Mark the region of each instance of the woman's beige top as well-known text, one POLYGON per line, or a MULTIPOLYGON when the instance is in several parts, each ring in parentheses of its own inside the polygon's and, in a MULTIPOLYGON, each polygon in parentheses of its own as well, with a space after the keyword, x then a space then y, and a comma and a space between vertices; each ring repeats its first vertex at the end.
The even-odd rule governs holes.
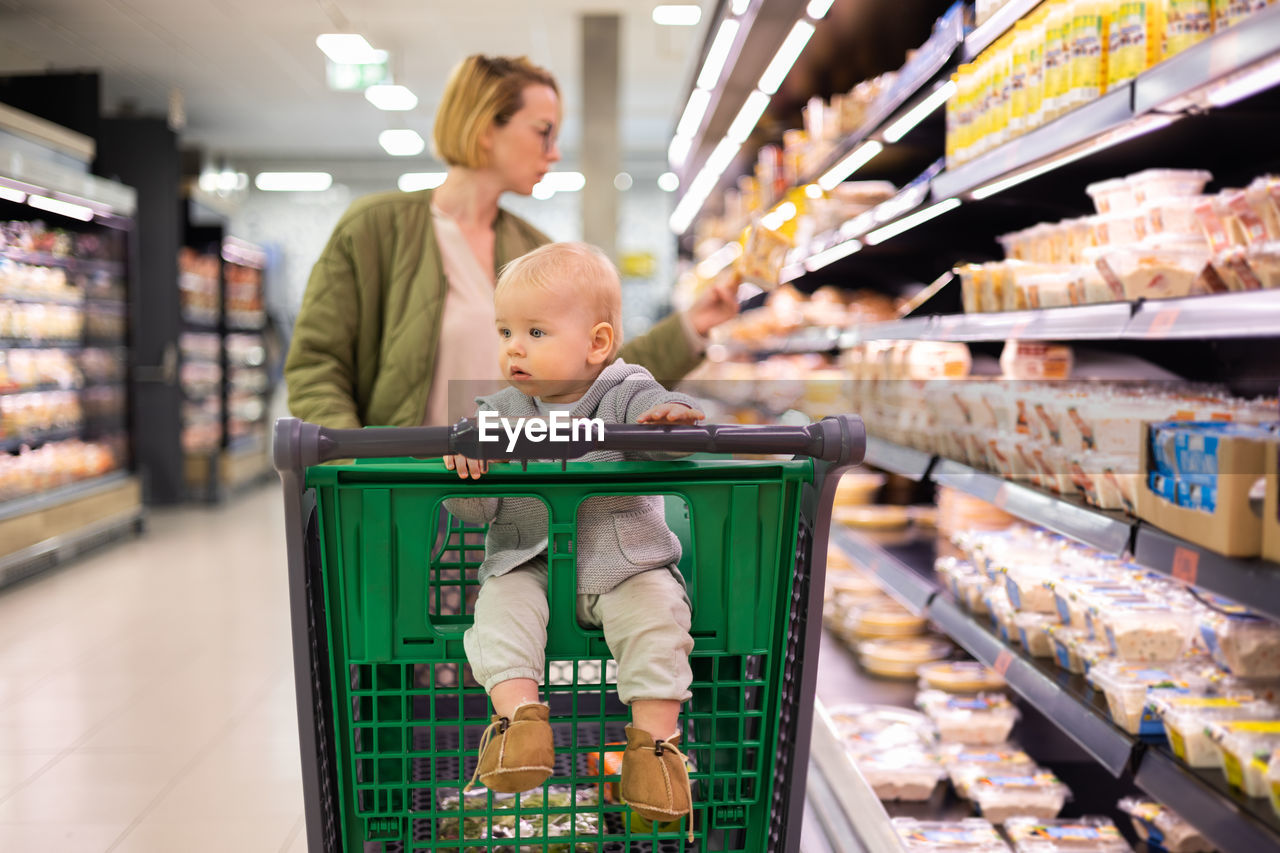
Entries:
POLYGON ((451 424, 460 418, 474 414, 476 396, 492 393, 504 386, 499 374, 500 345, 495 326, 494 294, 495 280, 491 272, 484 269, 472 250, 457 222, 432 203, 431 212, 447 287, 442 315, 442 324, 434 372, 427 401, 424 424, 434 426, 451 424))

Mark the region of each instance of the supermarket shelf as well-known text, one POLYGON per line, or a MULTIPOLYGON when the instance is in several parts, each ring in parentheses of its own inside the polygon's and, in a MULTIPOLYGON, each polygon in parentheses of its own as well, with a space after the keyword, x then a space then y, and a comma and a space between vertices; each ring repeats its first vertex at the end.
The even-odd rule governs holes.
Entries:
POLYGON ((1134 339, 1187 339, 1273 337, 1280 335, 1280 290, 1231 293, 1151 301, 1140 303, 1123 336, 1134 339))
POLYGON ((1102 304, 997 313, 945 315, 929 318, 934 321, 920 339, 927 340, 971 342, 976 341, 997 341, 1009 339, 1036 340, 1107 340, 1124 338, 1134 310, 1132 302, 1102 304))
POLYGON ((115 488, 129 479, 130 475, 124 471, 116 471, 101 476, 73 483, 35 494, 0 502, 0 520, 31 513, 64 503, 70 500, 82 498, 115 488))
POLYGON ((980 25, 974 28, 965 39, 964 48, 964 60, 970 62, 1011 28, 1021 19, 1034 10, 1042 0, 1013 0, 1004 5, 980 25))
POLYGON ((940 200, 963 196, 989 183, 1091 142, 1105 133, 1124 127, 1133 117, 1131 106, 1132 89, 1130 83, 1125 83, 1094 101, 1084 105, 957 168, 942 173, 933 182, 934 200, 940 200))
POLYGON ((1226 557, 1143 523, 1138 523, 1134 549, 1135 561, 1146 567, 1238 601, 1275 619, 1280 619, 1280 564, 1257 559, 1247 560, 1226 557))
POLYGON ((854 847, 849 849, 862 849, 870 853, 899 853, 902 849, 885 807, 858 769, 843 744, 834 723, 821 699, 815 699, 814 725, 811 746, 811 757, 827 784, 825 791, 819 787, 813 800, 820 818, 827 827, 829 837, 838 839, 841 818, 857 817, 853 827, 862 848, 854 847), (843 814, 828 806, 827 798, 833 799, 843 814))
POLYGON ((868 435, 864 463, 920 482, 926 478, 935 458, 930 454, 884 440, 868 435))
POLYGON ((1137 786, 1193 823, 1209 841, 1223 851, 1260 851, 1280 849, 1280 823, 1267 800, 1246 797, 1227 786, 1224 774, 1218 771, 1199 771, 1187 767, 1160 748, 1148 748, 1141 758, 1134 780, 1137 786))
MULTIPOLYGON (((1224 851, 1280 850, 1280 824, 1265 799, 1248 799, 1228 789, 1221 773, 1197 771, 1172 758, 1164 749, 1143 744, 1110 723, 1105 701, 1082 677, 1069 674, 1049 662, 1031 658, 1003 643, 986 625, 944 595, 939 593, 930 600, 926 613, 934 624, 977 659, 1001 673, 1013 689, 1118 778, 1132 769, 1136 785, 1183 815, 1224 851)), ((879 576, 892 591, 911 588, 922 581, 932 583, 932 568, 921 560, 905 562, 864 536, 851 532, 833 530, 833 543, 842 549, 851 540, 858 540, 858 551, 848 555, 855 559, 866 552, 878 552, 879 576)))
POLYGON ((7 451, 15 451, 24 446, 30 446, 55 441, 79 438, 82 432, 83 425, 74 427, 45 430, 28 433, 22 436, 4 439, 0 439, 0 450, 7 451))
POLYGON ((929 610, 930 602, 938 591, 938 587, 931 577, 932 569, 930 564, 928 576, 913 570, 870 538, 855 533, 840 525, 832 525, 831 541, 852 560, 876 575, 887 590, 918 616, 929 610))
POLYGON ((0 350, 11 349, 71 349, 80 350, 86 346, 80 341, 29 339, 0 338, 0 350))
POLYGON ((935 318, 931 317, 919 317, 861 325, 848 330, 841 336, 841 348, 847 348, 862 341, 877 340, 923 340, 930 339, 929 331, 935 318))
POLYGON ((16 262, 34 265, 59 267, 74 272, 104 272, 114 275, 123 275, 124 265, 119 261, 88 259, 80 259, 44 253, 25 252, 13 250, 0 251, 0 257, 16 262))
POLYGON ((935 483, 954 488, 991 503, 1013 515, 1093 546, 1107 553, 1121 554, 1130 548, 1135 521, 1122 513, 1093 509, 1073 500, 1064 498, 1030 487, 1011 482, 951 460, 942 459, 935 465, 931 476, 935 483))
POLYGON ((1002 674, 1014 690, 1039 710, 1117 778, 1128 769, 1136 741, 1109 721, 1104 704, 1100 704, 1083 678, 1075 678, 1047 663, 1042 666, 1020 652, 1012 650, 972 616, 949 599, 939 596, 929 607, 929 616, 940 628, 974 657, 1002 674))
POLYGON ((7 396, 14 396, 33 393, 37 393, 57 391, 69 391, 73 392, 85 390, 88 384, 68 387, 60 385, 56 383, 45 383, 45 384, 23 387, 0 391, 0 397, 7 396))
POLYGON ((1178 102, 1187 100, 1200 101, 1206 87, 1252 65, 1280 55, 1280 9, 1272 6, 1258 12, 1227 30, 1187 49, 1143 73, 1134 81, 1134 110, 1138 113, 1179 106, 1178 102))

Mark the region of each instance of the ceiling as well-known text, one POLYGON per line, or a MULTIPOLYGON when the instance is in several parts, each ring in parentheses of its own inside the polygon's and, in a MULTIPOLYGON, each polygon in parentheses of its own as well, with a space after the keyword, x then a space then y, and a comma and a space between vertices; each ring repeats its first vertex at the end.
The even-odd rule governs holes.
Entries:
POLYGON ((259 162, 352 162, 376 170, 380 162, 397 171, 431 167, 430 151, 418 158, 391 158, 377 145, 378 132, 391 127, 410 127, 429 139, 434 112, 449 69, 470 53, 526 55, 558 76, 565 102, 565 121, 560 140, 566 166, 573 167, 581 143, 581 15, 613 12, 621 16, 621 135, 624 163, 662 158, 717 0, 687 0, 703 7, 702 23, 694 27, 660 27, 651 21, 654 0, 481 0, 469 3, 409 0, 0 0, 0 74, 81 70, 101 72, 103 113, 167 114, 173 90, 180 92, 186 116, 183 141, 219 158, 259 162), (357 94, 331 92, 325 85, 325 58, 315 45, 316 35, 337 31, 361 32, 375 47, 390 50, 394 81, 408 86, 420 97, 417 109, 406 113, 381 112, 357 94))

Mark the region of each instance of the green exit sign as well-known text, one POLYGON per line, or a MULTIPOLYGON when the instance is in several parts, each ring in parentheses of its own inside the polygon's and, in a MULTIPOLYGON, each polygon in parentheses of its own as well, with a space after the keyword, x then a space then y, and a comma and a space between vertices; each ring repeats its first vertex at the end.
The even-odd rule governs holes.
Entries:
POLYGON ((358 64, 343 64, 327 60, 327 81, 330 88, 337 91, 362 91, 370 86, 391 82, 388 59, 378 63, 358 64))

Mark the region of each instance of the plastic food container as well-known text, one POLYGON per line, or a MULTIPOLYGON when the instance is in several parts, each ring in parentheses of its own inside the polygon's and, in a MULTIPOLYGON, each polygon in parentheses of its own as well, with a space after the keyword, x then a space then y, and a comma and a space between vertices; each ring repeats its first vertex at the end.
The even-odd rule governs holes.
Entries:
POLYGON ((1120 588, 1118 582, 1109 576, 1099 575, 1073 575, 1060 578, 1051 582, 1057 611, 1061 622, 1074 628, 1088 630, 1088 612, 1089 604, 1086 598, 1086 592, 1103 587, 1120 588))
POLYGON ((1280 719, 1280 708, 1261 701, 1252 701, 1246 696, 1239 698, 1228 696, 1192 696, 1171 691, 1156 690, 1150 692, 1150 703, 1162 721, 1173 752, 1191 767, 1204 768, 1221 767, 1221 752, 1207 732, 1211 723, 1238 720, 1267 720, 1280 719))
POLYGON ((1097 643, 1090 643, 1087 631, 1083 629, 1075 629, 1059 625, 1051 627, 1048 633, 1052 642, 1054 655, 1059 666, 1074 674, 1084 674, 1092 663, 1100 659, 1104 645, 1097 643))
POLYGON ((1176 813, 1162 804, 1142 798, 1123 798, 1116 804, 1120 810, 1130 815, 1135 831, 1142 840, 1157 848, 1166 850, 1170 853, 1212 853, 1215 849, 1199 832, 1176 813))
POLYGON ((1034 761, 1022 750, 1010 744, 1004 744, 985 749, 979 746, 955 744, 952 751, 943 753, 942 760, 957 794, 963 798, 969 798, 969 786, 977 779, 989 776, 1013 776, 1032 775, 1039 769, 1034 761))
POLYGON ((909 639, 888 639, 870 640, 860 643, 857 648, 861 665, 871 673, 890 678, 915 679, 920 666, 946 658, 953 650, 953 646, 947 641, 929 638, 913 638, 909 639))
POLYGON ((1025 612, 1019 612, 1014 617, 1014 622, 1017 627, 1019 639, 1024 649, 1034 657, 1054 657, 1053 641, 1049 635, 1049 628, 1059 622, 1056 614, 1025 612))
POLYGON ((1224 601, 1202 611, 1199 624, 1201 637, 1216 663, 1234 675, 1250 678, 1274 678, 1280 676, 1280 625, 1251 612, 1246 608, 1224 601))
POLYGON ((1204 237, 1200 222, 1195 212, 1196 206, 1204 202, 1207 197, 1198 195, 1186 197, 1171 197, 1147 201, 1141 208, 1147 219, 1149 233, 1173 236, 1190 241, 1203 241, 1204 237))
POLYGON ((930 664, 920 667, 919 672, 922 688, 940 690, 953 693, 973 693, 1000 690, 1007 686, 1004 678, 994 671, 975 661, 961 661, 930 664))
MULTIPOLYGON (((1053 614, 1058 612, 1052 589, 1047 585, 1052 579, 1055 573, 1053 566, 1039 565, 1013 564, 1005 569, 1007 591, 1011 602, 1016 609, 1026 612, 1033 612, 1053 614)), ((1044 559, 1042 552, 1040 558, 1044 559)))
POLYGON ((1131 848, 1113 822, 1107 817, 1083 817, 1067 819, 1039 820, 1033 818, 1013 817, 1004 822, 1004 830, 1015 846, 1017 853, 1066 853, 1071 850, 1077 853, 1131 853, 1131 848))
POLYGON ((1028 817, 1042 819, 1056 818, 1063 808, 1070 793, 1069 789, 1048 771, 1040 770, 1033 774, 1006 776, 987 776, 974 780, 969 786, 970 796, 978 806, 983 817, 995 824, 1001 824, 1012 817, 1028 817))
POLYGON ((1017 613, 1009 599, 1006 590, 1002 587, 995 587, 989 593, 987 602, 996 632, 1006 644, 1015 645, 1020 643, 1015 618, 1017 613))
POLYGON ((1010 849, 988 820, 973 818, 950 822, 922 821, 911 818, 894 818, 892 822, 904 849, 908 853, 1009 853, 1010 849))
POLYGON ((1097 611, 1106 638, 1117 658, 1127 661, 1154 663, 1175 661, 1186 652, 1195 633, 1195 614, 1189 609, 1154 601, 1144 602, 1116 602, 1110 607, 1097 611))
POLYGON ((986 593, 994 583, 984 574, 976 572, 958 577, 956 582, 958 595, 958 599, 972 612, 979 615, 988 615, 989 611, 985 599, 986 593))
POLYGON ((1274 812, 1280 817, 1280 749, 1273 753, 1268 765, 1267 780, 1270 800, 1274 812))
POLYGON ((1229 784, 1244 791, 1249 797, 1268 797, 1269 791, 1266 776, 1273 751, 1280 747, 1280 720, 1235 720, 1214 722, 1209 725, 1209 736, 1221 751, 1223 769, 1229 784))
POLYGON ((1148 706, 1148 691, 1154 687, 1180 688, 1189 692, 1193 686, 1202 688, 1207 681, 1183 665, 1147 666, 1119 661, 1101 661, 1090 669, 1086 678, 1105 694, 1112 719, 1115 724, 1131 734, 1160 736, 1164 730, 1159 718, 1148 706))
POLYGON ((868 639, 913 637, 924 633, 926 620, 922 617, 912 614, 900 607, 867 607, 858 612, 852 622, 851 629, 855 636, 868 639))
POLYGON ((930 798, 940 781, 946 777, 946 772, 933 754, 919 749, 906 747, 866 755, 856 759, 858 768, 879 799, 886 801, 922 801, 930 798))
POLYGON ((1212 173, 1202 170, 1149 169, 1129 176, 1127 180, 1137 203, 1168 198, 1197 196, 1203 192, 1205 186, 1212 178, 1212 173))
POLYGON ((982 693, 970 695, 957 695, 939 691, 924 691, 917 696, 917 703, 934 723, 943 742, 974 744, 998 744, 1006 741, 1020 714, 1005 695, 998 693, 982 693))
POLYGON ((1096 209, 1099 214, 1127 211, 1134 209, 1137 204, 1132 187, 1123 179, 1109 179, 1086 186, 1085 191, 1092 199, 1096 209))

